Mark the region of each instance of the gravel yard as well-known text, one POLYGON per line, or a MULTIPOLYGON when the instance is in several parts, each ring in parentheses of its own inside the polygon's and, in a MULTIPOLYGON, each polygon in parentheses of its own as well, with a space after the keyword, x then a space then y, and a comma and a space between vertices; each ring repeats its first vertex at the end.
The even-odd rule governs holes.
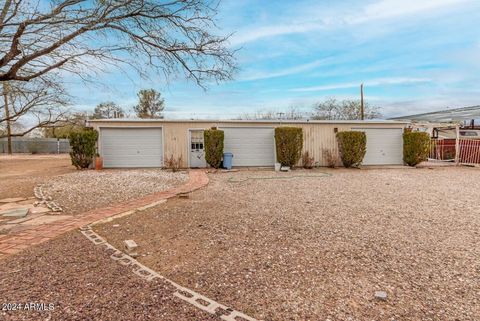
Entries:
POLYGON ((325 170, 332 176, 323 176, 320 171, 299 171, 277 174, 266 171, 249 171, 210 175, 211 183, 204 189, 196 192, 188 199, 169 200, 166 204, 97 227, 96 231, 107 238, 114 246, 121 247, 124 239, 134 239, 140 246, 140 261, 169 278, 209 297, 259 319, 272 320, 480 320, 480 314, 480 170, 471 168, 440 168, 434 169, 325 170), (388 296, 386 301, 375 299, 374 291, 385 291, 388 296), (276 178, 296 175, 312 175, 317 177, 281 179, 276 178))
POLYGON ((72 232, 60 238, 29 249, 19 254, 0 261, 0 303, 43 303, 47 306, 53 304, 53 311, 24 311, 0 311, 0 320, 101 320, 108 321, 127 320, 198 321, 219 320, 219 319, 201 311, 172 296, 173 287, 159 279, 149 282, 133 275, 129 269, 110 259, 103 250, 95 246, 78 232, 72 232))
POLYGON ((171 172, 159 169, 123 169, 121 170, 108 170, 96 171, 92 170, 78 171, 69 174, 53 177, 44 184, 43 189, 45 194, 52 197, 63 209, 65 213, 72 214, 81 213, 96 208, 107 206, 118 202, 122 202, 138 198, 153 193, 169 189, 175 186, 180 185, 188 180, 188 174, 184 172, 171 172))

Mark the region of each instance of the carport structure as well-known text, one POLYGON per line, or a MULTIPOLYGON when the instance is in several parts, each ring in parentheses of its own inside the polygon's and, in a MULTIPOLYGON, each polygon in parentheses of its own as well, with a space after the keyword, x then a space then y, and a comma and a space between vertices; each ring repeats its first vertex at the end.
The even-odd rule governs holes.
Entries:
POLYGON ((429 132, 432 138, 429 158, 436 160, 445 161, 453 161, 457 164, 474 165, 480 164, 480 126, 476 125, 480 119, 480 105, 467 107, 441 110, 429 113, 416 114, 392 118, 394 120, 409 121, 413 123, 412 127, 416 130, 420 130, 429 132))
POLYGON ((166 157, 182 158, 181 167, 205 167, 203 133, 204 129, 217 128, 225 132, 224 151, 233 153, 233 167, 273 167, 276 161, 274 132, 276 127, 289 126, 302 128, 304 140, 303 147, 314 159, 317 165, 322 166, 328 165, 324 157, 325 152, 338 153, 336 132, 349 130, 364 131, 367 137, 367 151, 363 165, 403 165, 402 152, 403 147, 402 134, 408 122, 383 120, 371 121, 345 121, 299 120, 295 121, 279 120, 176 120, 151 119, 106 119, 102 120, 89 120, 88 125, 99 131, 98 152, 104 158, 104 167, 162 167, 166 157))

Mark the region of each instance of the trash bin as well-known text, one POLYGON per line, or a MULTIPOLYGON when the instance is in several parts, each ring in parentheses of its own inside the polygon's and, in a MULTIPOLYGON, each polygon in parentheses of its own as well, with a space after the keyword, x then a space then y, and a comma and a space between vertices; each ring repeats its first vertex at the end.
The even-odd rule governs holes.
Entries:
POLYGON ((223 154, 223 167, 229 170, 232 168, 232 162, 233 154, 229 152, 223 154))

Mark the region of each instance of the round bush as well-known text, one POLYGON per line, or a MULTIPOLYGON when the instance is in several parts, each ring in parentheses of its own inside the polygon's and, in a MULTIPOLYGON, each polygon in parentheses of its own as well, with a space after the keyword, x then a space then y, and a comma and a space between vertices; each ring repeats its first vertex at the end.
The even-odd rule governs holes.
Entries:
POLYGON ((344 166, 347 168, 354 167, 358 167, 362 162, 366 153, 366 133, 359 131, 344 131, 342 132, 338 132, 336 136, 338 141, 340 156, 344 166))
POLYGON ((294 127, 276 127, 275 130, 275 137, 277 160, 282 166, 287 166, 294 167, 298 162, 300 160, 303 147, 303 133, 302 128, 294 127))
POLYGON ((71 149, 70 155, 72 163, 77 169, 83 169, 88 168, 90 164, 91 164, 96 153, 96 142, 98 138, 98 132, 94 130, 88 129, 82 131, 74 132, 70 133, 69 138, 71 149))
POLYGON ((422 132, 405 132, 403 135, 403 159, 406 164, 410 166, 415 166, 423 161, 425 161, 428 159, 430 144, 430 137, 428 133, 422 132))
POLYGON ((221 130, 214 129, 204 130, 205 157, 206 161, 211 167, 218 169, 220 166, 222 161, 224 146, 224 132, 221 130))

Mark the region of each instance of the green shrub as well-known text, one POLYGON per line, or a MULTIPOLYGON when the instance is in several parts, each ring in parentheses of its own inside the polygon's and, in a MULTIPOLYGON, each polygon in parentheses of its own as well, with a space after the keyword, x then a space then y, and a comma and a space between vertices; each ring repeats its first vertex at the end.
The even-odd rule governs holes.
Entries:
POLYGON ((218 169, 220 166, 222 161, 224 146, 224 133, 222 130, 212 129, 203 131, 204 133, 205 155, 206 162, 214 168, 218 169))
POLYGON ((303 133, 302 128, 294 127, 276 127, 275 130, 275 137, 277 160, 282 166, 288 166, 293 167, 297 164, 300 159, 302 155, 303 143, 303 133))
POLYGON ((70 145, 71 149, 70 155, 72 163, 77 169, 83 169, 88 168, 96 154, 96 143, 98 136, 98 131, 88 129, 83 131, 75 132, 71 132, 69 136, 70 145))
POLYGON ((403 159, 406 164, 410 166, 414 166, 418 164, 423 161, 426 161, 428 157, 430 144, 430 138, 428 133, 422 132, 405 132, 403 135, 403 159))
POLYGON ((366 152, 366 133, 359 131, 345 131, 339 132, 336 135, 338 141, 340 157, 342 161, 344 166, 348 168, 353 167, 358 167, 362 162, 366 152))

